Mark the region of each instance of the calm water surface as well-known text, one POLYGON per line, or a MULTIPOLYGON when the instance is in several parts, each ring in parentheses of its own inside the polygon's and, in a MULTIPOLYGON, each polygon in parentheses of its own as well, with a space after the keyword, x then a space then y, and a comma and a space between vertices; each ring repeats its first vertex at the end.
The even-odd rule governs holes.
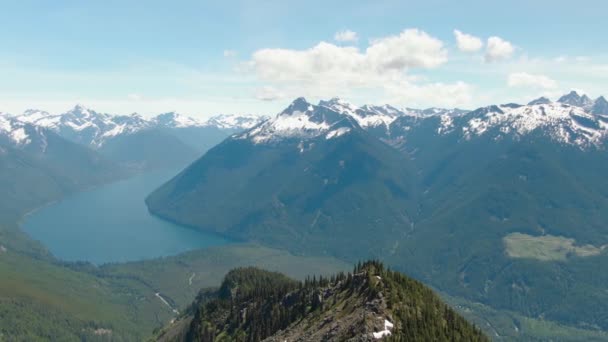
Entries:
POLYGON ((25 218, 22 228, 35 239, 40 241, 58 258, 69 261, 87 261, 97 264, 138 260, 171 255, 190 250, 225 244, 231 242, 214 234, 201 232, 164 221, 149 214, 143 200, 148 194, 178 172, 165 170, 146 173, 129 179, 100 187, 96 189, 80 193, 34 212, 25 218))

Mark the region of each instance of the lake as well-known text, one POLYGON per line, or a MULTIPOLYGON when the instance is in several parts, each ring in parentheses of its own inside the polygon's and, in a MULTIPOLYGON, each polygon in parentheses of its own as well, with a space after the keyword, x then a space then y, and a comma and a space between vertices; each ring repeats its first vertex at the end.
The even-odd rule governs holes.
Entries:
POLYGON ((145 197, 178 172, 165 170, 150 172, 74 195, 54 204, 42 208, 30 214, 24 219, 22 227, 30 236, 44 244, 57 258, 67 261, 87 261, 97 264, 132 261, 178 254, 185 251, 230 243, 230 241, 217 235, 188 228, 157 218, 149 213, 144 202, 145 197))

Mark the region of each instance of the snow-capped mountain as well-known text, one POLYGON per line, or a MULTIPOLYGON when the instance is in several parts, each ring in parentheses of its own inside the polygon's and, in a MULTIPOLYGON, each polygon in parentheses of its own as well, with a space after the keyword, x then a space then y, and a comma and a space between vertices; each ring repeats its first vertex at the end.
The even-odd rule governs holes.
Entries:
POLYGON ((51 130, 63 137, 71 141, 96 148, 102 146, 107 140, 119 135, 133 133, 145 128, 149 126, 149 122, 139 115, 135 114, 124 116, 115 116, 97 112, 80 105, 76 105, 73 109, 61 114, 51 114, 47 112, 39 110, 27 110, 21 115, 16 116, 15 119, 21 122, 26 123, 51 130))
POLYGON ((340 98, 332 98, 331 100, 325 101, 320 101, 319 106, 323 106, 339 113, 345 114, 354 118, 361 127, 368 128, 383 126, 388 128, 398 117, 405 116, 425 117, 446 115, 451 116, 459 116, 467 113, 469 110, 439 108, 433 107, 425 109, 419 109, 409 108, 399 109, 393 106, 386 104, 381 106, 373 105, 365 105, 358 107, 340 98))
POLYGON ((383 138, 389 134, 390 129, 398 118, 425 118, 442 116, 455 117, 463 115, 469 111, 457 109, 429 108, 424 110, 416 109, 399 109, 390 105, 366 105, 359 107, 344 100, 336 97, 329 100, 321 100, 316 106, 302 98, 298 98, 283 111, 275 117, 264 122, 241 134, 235 135, 236 139, 250 139, 255 143, 275 142, 282 139, 292 138, 309 139, 316 138, 324 135, 328 139, 344 135, 354 128, 367 130, 374 135, 383 138))
POLYGON ((48 136, 49 132, 43 127, 37 126, 19 121, 7 115, 0 114, 0 149, 2 145, 14 148, 25 149, 33 153, 45 152, 48 145, 48 136))
POLYGON ((213 116, 201 124, 204 126, 218 127, 217 128, 225 130, 229 130, 240 131, 252 128, 261 122, 267 120, 269 117, 247 114, 243 115, 225 114, 221 114, 219 115, 213 116))
POLYGON ((539 134, 561 144, 573 145, 583 148, 605 146, 608 136, 608 104, 602 96, 594 101, 585 95, 580 95, 574 91, 563 96, 555 103, 545 98, 535 100, 526 105, 518 105, 514 104, 490 106, 478 109, 462 117, 458 120, 445 121, 441 128, 444 134, 454 131, 460 133, 464 139, 472 139, 477 136, 490 135, 495 139, 510 137, 517 139, 530 134, 539 134))
POLYGON ((588 113, 584 108, 572 106, 561 103, 544 104, 521 106, 493 106, 480 109, 467 116, 468 120, 462 128, 462 133, 466 139, 486 134, 494 134, 496 139, 506 135, 523 136, 536 131, 548 136, 556 142, 586 147, 593 145, 597 146, 602 145, 608 135, 608 118, 588 113))
POLYGON ((591 113, 593 114, 600 115, 608 115, 608 101, 602 96, 600 96, 600 97, 596 99, 591 109, 591 113))
POLYGON ((169 112, 167 113, 160 114, 153 118, 151 120, 152 125, 165 128, 177 128, 194 127, 198 127, 203 126, 203 123, 193 118, 174 112, 169 112))
POLYGON ((338 112, 323 105, 316 106, 308 102, 303 98, 298 98, 274 118, 267 120, 247 131, 234 137, 237 139, 249 139, 256 144, 263 143, 274 142, 285 139, 309 139, 318 137, 322 135, 326 135, 327 139, 334 138, 349 132, 352 127, 359 125, 347 114, 338 112))
POLYGON ((588 96, 584 94, 581 96, 575 91, 571 91, 571 92, 559 98, 557 102, 573 106, 585 108, 589 108, 593 105, 593 101, 588 96))
POLYGON ((28 142, 28 137, 25 131, 25 124, 17 121, 11 118, 5 114, 4 115, 0 114, 0 135, 3 139, 12 144, 19 145, 24 144, 28 142))
POLYGON ((325 107, 339 113, 347 115, 353 118, 361 127, 365 128, 382 126, 387 127, 399 116, 404 114, 404 112, 389 105, 377 106, 366 105, 361 107, 358 107, 339 98, 332 98, 331 100, 319 102, 319 106, 325 107))
MULTIPOLYGON (((198 120, 175 112, 163 113, 148 120, 136 113, 129 115, 112 115, 98 112, 77 104, 73 109, 61 114, 51 114, 45 111, 32 109, 26 111, 22 114, 13 117, 14 121, 48 129, 71 141, 91 147, 95 149, 99 149, 110 140, 120 136, 128 135, 149 129, 172 129, 195 128, 214 127, 229 134, 250 128, 267 118, 253 115, 221 115, 215 116, 205 121, 198 120)), ((24 136, 20 131, 14 132, 15 137, 24 136)), ((6 118, 3 125, 7 127, 6 118)), ((25 141, 26 137, 21 138, 25 141)))
POLYGON ((276 141, 289 138, 310 139, 324 135, 328 138, 343 135, 355 127, 363 129, 392 144, 401 145, 407 140, 406 136, 421 126, 429 127, 435 125, 433 130, 439 135, 456 134, 462 140, 468 140, 483 136, 490 135, 495 139, 510 138, 517 139, 536 132, 558 143, 578 146, 582 148, 603 146, 608 138, 608 103, 603 96, 593 101, 587 96, 572 92, 554 102, 544 97, 531 101, 527 106, 514 103, 484 107, 473 111, 454 109, 431 108, 423 110, 413 109, 398 109, 389 105, 379 106, 366 105, 359 107, 336 97, 314 105, 301 98, 295 100, 290 106, 273 118, 235 137, 241 139, 250 139, 256 144, 276 141))

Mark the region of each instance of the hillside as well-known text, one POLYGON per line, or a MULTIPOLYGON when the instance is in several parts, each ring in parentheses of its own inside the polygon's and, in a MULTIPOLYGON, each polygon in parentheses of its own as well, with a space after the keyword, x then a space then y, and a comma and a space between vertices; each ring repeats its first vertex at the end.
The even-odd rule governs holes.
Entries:
POLYGON ((417 340, 450 341, 488 341, 481 332, 446 305, 429 289, 418 282, 399 273, 388 270, 379 262, 367 262, 356 267, 353 273, 340 273, 329 278, 319 277, 300 282, 293 281, 281 274, 269 272, 254 268, 244 268, 233 270, 227 274, 220 288, 216 292, 202 291, 189 313, 160 333, 158 341, 370 341, 380 339, 391 341, 417 340))
POLYGON ((568 326, 595 331, 608 329, 605 309, 608 301, 604 291, 608 274, 598 267, 608 259, 605 224, 608 219, 608 189, 603 179, 608 170, 608 120, 602 112, 604 98, 592 100, 573 92, 555 102, 540 98, 527 105, 509 104, 490 106, 467 112, 445 112, 434 115, 397 113, 389 107, 355 107, 339 100, 322 102, 317 106, 298 99, 273 119, 223 142, 151 195, 146 201, 156 215, 203 229, 211 229, 230 236, 284 247, 298 253, 325 253, 353 262, 362 258, 379 258, 398 270, 411 275, 448 294, 532 318, 552 320, 568 326))
POLYGON ((199 156, 198 150, 185 143, 173 134, 157 129, 148 129, 125 135, 118 136, 106 143, 98 149, 99 153, 107 158, 131 169, 142 170, 183 167, 187 165, 199 156))
POLYGON ((123 177, 128 174, 120 166, 96 152, 78 144, 69 141, 48 130, 33 126, 11 121, 12 131, 4 131, 0 128, 0 187, 3 191, 0 201, 0 222, 14 222, 25 212, 79 190, 123 177), (12 132, 22 132, 23 140, 15 140, 12 132))
POLYGON ((407 212, 415 208, 410 181, 413 177, 408 167, 408 161, 397 151, 373 137, 356 123, 322 107, 315 107, 306 113, 323 124, 311 123, 311 127, 328 125, 326 129, 317 131, 313 128, 305 130, 306 139, 292 135, 291 129, 283 129, 282 125, 291 120, 302 107, 307 111, 308 103, 300 102, 293 105, 275 120, 267 122, 242 135, 228 139, 211 150, 176 177, 148 197, 146 201, 151 211, 160 216, 186 225, 208 229, 240 239, 262 242, 272 246, 287 247, 302 253, 331 253, 336 256, 351 257, 353 249, 370 256, 379 248, 390 248, 394 242, 390 237, 400 233, 396 228, 412 224, 407 212), (271 132, 285 134, 284 139, 257 144, 254 139, 264 139, 271 132), (354 227, 365 227, 365 231, 359 230, 354 227), (244 138, 253 132, 256 136, 244 138))

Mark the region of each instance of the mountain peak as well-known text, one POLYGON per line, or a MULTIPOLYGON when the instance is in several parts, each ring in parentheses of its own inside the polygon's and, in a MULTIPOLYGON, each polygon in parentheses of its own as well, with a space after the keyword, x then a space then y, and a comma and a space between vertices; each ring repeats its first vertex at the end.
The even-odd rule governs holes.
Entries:
POLYGON ((551 103, 551 100, 546 97, 543 96, 529 102, 528 105, 538 105, 547 104, 551 103))
POLYGON ((356 106, 338 97, 334 97, 327 101, 320 100, 319 106, 325 107, 339 113, 348 115, 353 116, 359 108, 356 106))
MULTIPOLYGON (((312 139, 327 134, 326 138, 329 139, 337 137, 349 132, 353 126, 358 126, 355 119, 338 108, 329 107, 324 105, 315 106, 306 101, 302 96, 295 100, 284 110, 272 119, 268 120, 244 133, 234 137, 237 139, 250 139, 254 144, 270 142, 276 142, 285 139, 312 139)), ((322 101, 321 103, 329 104, 331 101, 322 101)), ((336 103, 333 104, 339 107, 342 105, 336 103)))
POLYGON ((303 97, 299 97, 293 101, 280 115, 285 114, 292 114, 296 112, 301 112, 312 111, 313 109, 312 105, 304 98, 303 97))
POLYGON ((591 113, 594 114, 604 114, 608 115, 608 101, 603 97, 605 96, 599 96, 595 101, 592 108, 591 109, 591 113))
POLYGON ((257 125, 261 122, 269 119, 268 117, 249 114, 240 115, 236 114, 219 114, 214 116, 213 116, 206 120, 202 125, 209 126, 214 126, 222 129, 239 130, 244 130, 249 129, 257 125))
POLYGON ((400 273, 389 270, 378 262, 367 262, 356 266, 352 273, 340 273, 330 277, 315 277, 304 282, 295 281, 280 273, 267 271, 253 267, 241 268, 230 271, 217 291, 208 293, 204 300, 198 298, 192 306, 198 314, 187 324, 175 324, 162 331, 158 340, 167 340, 164 336, 190 336, 192 340, 217 340, 219 336, 227 340, 238 340, 239 333, 248 336, 259 336, 257 340, 274 341, 373 341, 391 337, 395 340, 428 340, 431 335, 437 340, 449 340, 456 336, 465 341, 488 341, 487 337, 452 309, 443 304, 437 295, 420 283, 400 273), (247 313, 247 321, 242 320, 240 315, 231 315, 230 310, 247 313), (415 312, 420 314, 405 316, 402 312, 415 312), (260 329, 261 325, 269 329, 260 329))
POLYGON ((557 102, 570 105, 572 106, 583 107, 588 107, 592 105, 593 105, 593 101, 586 95, 584 93, 581 97, 581 95, 579 95, 577 91, 572 90, 571 92, 559 98, 557 102))
POLYGON ((338 97, 334 97, 329 100, 320 100, 318 105, 320 106, 324 106, 339 105, 348 104, 348 102, 338 97))
POLYGON ((37 114, 46 115, 46 116, 51 115, 47 112, 42 110, 36 109, 28 109, 24 111, 23 115, 28 116, 37 114))
POLYGON ((165 127, 176 128, 195 127, 204 125, 201 122, 195 119, 188 116, 183 115, 174 111, 170 111, 172 112, 163 113, 156 116, 152 120, 155 124, 160 125, 165 127))
POLYGON ((76 104, 73 108, 66 113, 67 114, 71 114, 77 117, 87 118, 96 113, 92 110, 81 104, 76 104))

